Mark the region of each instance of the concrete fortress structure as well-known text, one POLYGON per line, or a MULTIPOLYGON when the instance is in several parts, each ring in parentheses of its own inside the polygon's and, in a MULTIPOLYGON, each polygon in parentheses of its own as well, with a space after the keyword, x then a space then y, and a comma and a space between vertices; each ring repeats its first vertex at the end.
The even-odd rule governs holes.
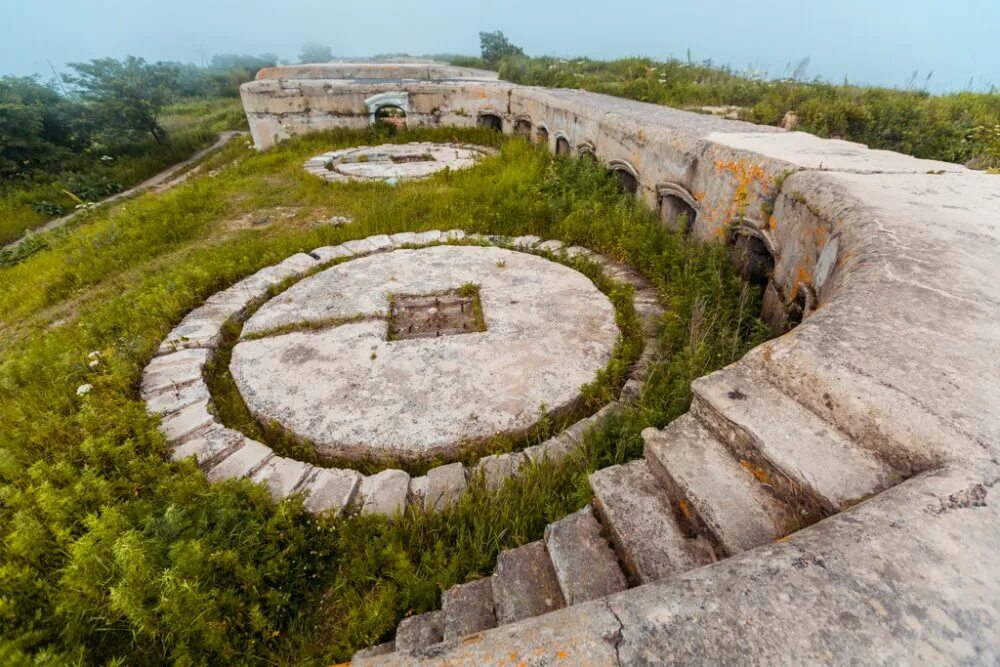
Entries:
POLYGON ((744 277, 765 287, 764 317, 780 335, 731 366, 695 382, 691 411, 662 430, 647 429, 645 458, 592 475, 595 506, 550 525, 543 540, 501 554, 493 577, 444 592, 443 610, 406 619, 391 644, 356 658, 389 664, 500 664, 503 660, 536 664, 763 663, 789 664, 994 664, 1000 661, 1000 490, 1000 275, 1000 176, 839 141, 583 92, 515 86, 484 73, 437 66, 341 64, 268 69, 241 90, 254 140, 261 150, 296 134, 336 127, 366 127, 385 103, 403 111, 407 126, 486 126, 544 143, 554 152, 596 158, 614 172, 623 187, 660 212, 661 221, 701 238, 731 245, 744 277), (697 549, 696 539, 710 543, 710 555, 697 549))

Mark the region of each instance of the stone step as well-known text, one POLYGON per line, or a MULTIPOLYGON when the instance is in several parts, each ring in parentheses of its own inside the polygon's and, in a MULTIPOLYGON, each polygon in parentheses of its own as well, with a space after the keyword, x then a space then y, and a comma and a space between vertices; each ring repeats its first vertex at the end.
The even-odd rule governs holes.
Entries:
POLYGON ((502 553, 498 557, 494 574, 491 578, 498 625, 503 625, 550 612, 564 607, 565 603, 556 574, 543 541, 536 541, 502 553))
POLYGON ((399 652, 415 651, 439 643, 443 641, 444 615, 442 611, 432 611, 403 619, 398 625, 395 640, 395 650, 399 652))
POLYGON ((444 614, 444 639, 447 641, 463 637, 496 627, 497 623, 491 578, 486 578, 455 586, 443 592, 442 599, 442 610, 444 614))
POLYGON ((835 513, 898 482, 899 477, 894 470, 832 426, 744 366, 735 364, 692 382, 694 397, 691 411, 719 438, 726 444, 737 458, 753 465, 759 477, 767 476, 769 482, 789 505, 798 508, 812 500, 826 513, 835 513))
POLYGON ((662 430, 647 428, 642 433, 645 443, 645 458, 651 470, 679 506, 682 514, 712 537, 726 556, 771 542, 792 532, 797 527, 787 510, 769 494, 753 474, 732 457, 728 449, 689 412, 681 416, 662 430))
POLYGON ((637 584, 650 583, 713 562, 714 556, 710 544, 702 538, 688 538, 677 523, 669 498, 643 459, 621 465, 613 466, 594 472, 589 479, 594 495, 595 509, 609 533, 620 559, 632 580, 637 584))
POLYGON ((601 528, 589 505, 583 509, 547 526, 544 534, 545 544, 555 572, 563 598, 568 606, 602 597, 624 590, 628 587, 626 578, 613 551, 601 533, 601 528))

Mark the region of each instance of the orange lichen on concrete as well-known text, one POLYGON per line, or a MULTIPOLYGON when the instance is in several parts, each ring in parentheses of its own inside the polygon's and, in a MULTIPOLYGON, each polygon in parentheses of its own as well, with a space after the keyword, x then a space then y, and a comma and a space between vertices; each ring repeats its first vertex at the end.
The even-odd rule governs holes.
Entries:
POLYGON ((731 218, 745 213, 749 201, 752 186, 757 184, 762 194, 767 194, 769 190, 774 189, 773 180, 768 177, 766 169, 760 165, 748 161, 744 159, 734 160, 717 160, 714 165, 717 172, 729 174, 736 182, 736 187, 730 207, 729 216, 731 218))
POLYGON ((763 484, 770 484, 770 480, 765 470, 744 459, 740 459, 740 465, 751 473, 757 480, 763 484))

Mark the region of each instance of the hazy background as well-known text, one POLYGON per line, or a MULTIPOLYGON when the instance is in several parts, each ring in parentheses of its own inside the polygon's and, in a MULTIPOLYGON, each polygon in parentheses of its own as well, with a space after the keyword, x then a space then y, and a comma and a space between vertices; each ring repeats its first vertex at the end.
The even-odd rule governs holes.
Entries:
POLYGON ((355 56, 390 52, 479 54, 478 31, 499 29, 530 55, 587 56, 600 59, 637 55, 656 57, 690 57, 781 76, 790 72, 804 58, 810 58, 805 77, 902 87, 923 87, 929 73, 934 72, 926 87, 936 92, 967 88, 983 90, 1000 83, 1000 0, 826 0, 822 2, 752 2, 744 0, 636 0, 631 2, 584 0, 429 0, 425 2, 394 0, 70 0, 3 0, 0 19, 0 74, 50 74, 47 58, 60 70, 66 62, 109 56, 139 55, 149 60, 199 62, 217 53, 277 53, 282 59, 295 60, 304 41, 328 44, 336 55, 355 56))

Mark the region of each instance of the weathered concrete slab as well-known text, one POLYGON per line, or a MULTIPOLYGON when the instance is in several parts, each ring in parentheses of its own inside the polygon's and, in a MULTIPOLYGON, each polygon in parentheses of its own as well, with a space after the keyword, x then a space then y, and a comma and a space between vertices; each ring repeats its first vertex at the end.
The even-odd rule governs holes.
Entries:
POLYGON ((439 511, 456 501, 466 488, 467 483, 465 467, 460 462, 432 468, 427 474, 428 485, 427 492, 424 502, 425 509, 429 511, 439 511))
POLYGON ((245 401, 257 418, 275 421, 315 443, 321 453, 332 456, 390 455, 406 461, 456 455, 463 445, 501 433, 522 434, 540 418, 542 406, 559 411, 576 400, 580 390, 610 359, 618 333, 611 302, 581 272, 537 256, 494 247, 439 246, 418 250, 398 250, 342 263, 306 279, 264 304, 244 326, 244 336, 267 336, 241 341, 234 349, 230 369, 245 401), (435 294, 470 284, 478 285, 486 332, 393 341, 387 340, 388 294, 435 294), (328 326, 313 331, 286 331, 302 323, 328 326))
POLYGON ((782 506, 764 490, 763 485, 731 456, 727 449, 690 415, 683 415, 662 431, 649 428, 643 431, 646 460, 651 470, 677 501, 683 500, 690 511, 711 534, 719 546, 729 555, 771 542, 791 532, 795 527, 792 518, 782 506))
POLYGON ((313 471, 313 466, 303 462, 279 456, 272 456, 252 474, 251 479, 264 484, 277 501, 287 497, 297 489, 313 471))
POLYGON ((208 481, 219 481, 227 479, 246 477, 252 473, 264 463, 269 457, 273 456, 273 451, 267 446, 255 441, 246 439, 241 446, 223 459, 207 472, 208 481))
POLYGON ((444 615, 444 640, 458 639, 479 632, 496 627, 497 623, 491 578, 484 578, 476 581, 451 587, 442 593, 442 611, 444 615))
POLYGON ((382 514, 391 516, 398 511, 403 511, 407 503, 409 489, 410 477, 405 471, 390 469, 362 479, 358 493, 361 501, 361 512, 367 514, 382 514))
POLYGON ((301 489, 308 494, 305 504, 306 509, 317 514, 329 511, 339 514, 344 512, 354 501, 359 488, 362 476, 355 470, 318 468, 307 478, 301 489))
POLYGON ((242 445, 247 439, 242 433, 220 426, 210 429, 174 448, 171 453, 171 459, 178 461, 194 455, 197 462, 203 469, 207 469, 242 445))
POLYGON ((605 596, 627 589, 627 582, 614 553, 601 534, 601 528, 589 506, 547 526, 545 530, 545 543, 556 574, 563 597, 568 606, 605 596))
POLYGON ((710 546, 705 540, 686 537, 676 522, 669 499, 643 459, 622 465, 605 468, 590 475, 589 480, 594 493, 594 505, 616 546, 617 553, 633 579, 640 583, 651 583, 714 561, 710 546))
POLYGON ((213 415, 208 411, 209 399, 202 399, 179 410, 167 416, 162 420, 160 429, 170 443, 176 446, 181 444, 218 424, 213 415))
POLYGON ((434 611, 408 617, 399 622, 395 639, 395 647, 397 652, 410 652, 436 644, 443 641, 444 621, 444 614, 440 611, 434 611))
POLYGON ((502 625, 553 611, 565 605, 556 574, 543 541, 536 541, 500 554, 491 580, 498 624, 502 625))

